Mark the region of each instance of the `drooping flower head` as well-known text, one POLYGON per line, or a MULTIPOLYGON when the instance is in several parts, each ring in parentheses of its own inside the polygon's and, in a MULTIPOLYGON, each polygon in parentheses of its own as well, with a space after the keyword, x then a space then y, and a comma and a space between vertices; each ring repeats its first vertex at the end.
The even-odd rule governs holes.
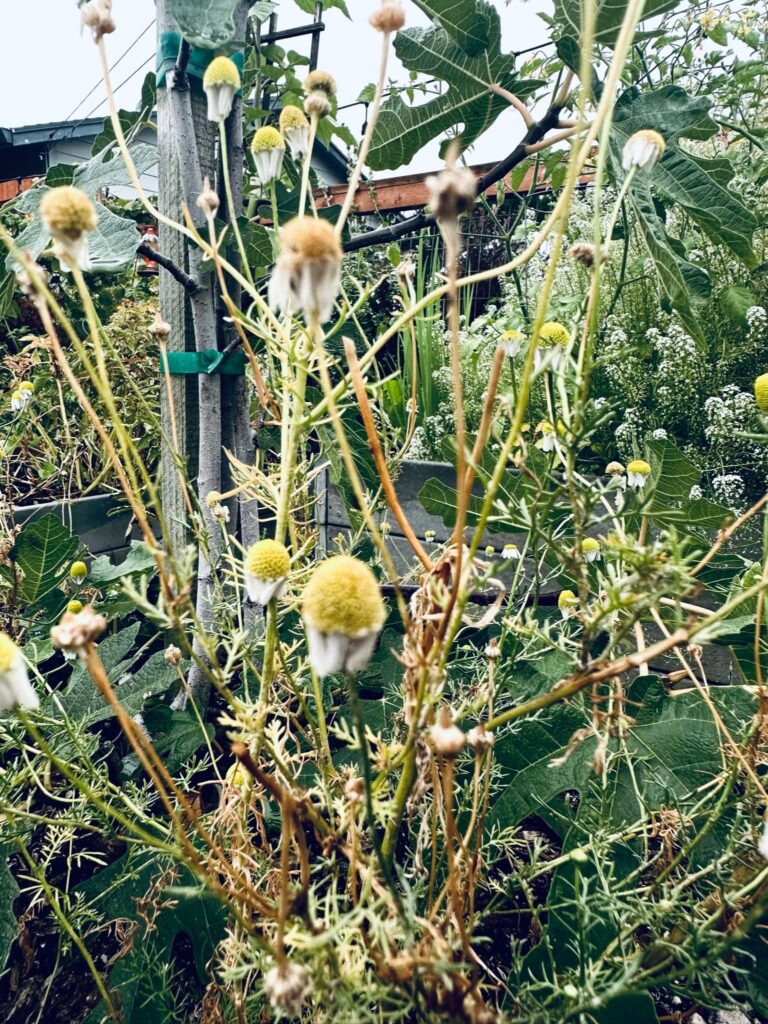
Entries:
POLYGON ((399 0, 382 0, 381 6, 370 15, 369 22, 374 29, 382 33, 392 33, 400 31, 405 23, 405 12, 399 0))
POLYGON ((561 592, 558 598, 558 607, 561 612, 563 618, 566 619, 574 615, 579 603, 578 598, 572 590, 566 589, 561 592))
POLYGON ((628 171, 634 167, 641 171, 650 170, 662 156, 666 147, 664 139, 658 132, 650 129, 645 129, 635 132, 624 145, 622 162, 624 170, 628 171))
POLYGON ((536 426, 536 433, 541 435, 536 442, 536 446, 541 450, 548 453, 554 450, 556 445, 556 437, 555 430, 551 422, 544 420, 536 426))
POLYGON ((285 151, 285 144, 281 133, 272 126, 263 126, 255 134, 251 144, 251 150, 254 160, 258 182, 263 185, 280 177, 285 151))
POLYGON ((4 633, 0 633, 0 711, 10 710, 14 707, 33 710, 39 707, 39 699, 29 680, 26 663, 20 650, 10 637, 4 633))
POLYGON ((75 614, 67 610, 58 624, 51 629, 50 634, 54 646, 71 655, 84 656, 87 652, 88 646, 106 629, 107 623, 103 616, 95 612, 91 605, 87 605, 75 614))
POLYGON ((309 148, 310 132, 310 127, 304 112, 296 106, 288 105, 282 109, 279 119, 280 128, 288 145, 293 159, 302 160, 309 148))
POLYGON ((630 487, 640 490, 645 484, 651 472, 651 466, 644 460, 638 459, 630 462, 627 467, 627 481, 630 487))
POLYGON ((272 539, 264 539, 254 544, 248 549, 245 560, 244 571, 246 590, 251 601, 266 606, 271 600, 281 598, 290 568, 290 554, 283 544, 272 539))
POLYGON ((367 565, 354 557, 339 555, 322 562, 314 572, 304 592, 302 615, 307 633, 310 663, 320 677, 340 671, 355 672, 365 667, 371 657, 386 616, 385 608, 376 577, 367 565))
POLYGON ((600 542, 594 538, 585 538, 581 543, 580 547, 581 553, 585 561, 589 562, 593 562, 600 558, 601 550, 600 542))
POLYGON ((505 545, 502 551, 502 557, 508 561, 516 561, 521 558, 520 551, 517 545, 513 543, 505 545))
POLYGON ((43 197, 40 207, 40 214, 44 224, 54 241, 54 249, 63 269, 68 270, 77 265, 83 270, 89 270, 88 247, 88 233, 96 228, 98 221, 97 211, 92 201, 79 189, 73 186, 61 186, 48 190, 43 197))
POLYGON ((233 60, 225 56, 215 57, 206 69, 203 80, 203 87, 207 98, 208 106, 207 116, 210 121, 218 122, 229 117, 236 93, 241 88, 241 77, 237 66, 233 60))
POLYGON ((270 305, 289 316, 300 310, 308 323, 317 317, 322 323, 330 317, 340 285, 342 251, 340 242, 330 223, 324 220, 303 216, 292 219, 280 231, 281 251, 272 273, 269 289, 270 305))
POLYGON ((754 392, 756 404, 761 412, 768 413, 768 373, 764 373, 756 378, 754 382, 754 392))
POLYGON ((308 75, 304 83, 305 98, 304 107, 305 112, 309 117, 321 118, 325 117, 331 112, 331 100, 335 96, 337 87, 335 79, 329 74, 321 70, 314 70, 308 75))
POLYGON ((554 370, 558 369, 565 357, 565 352, 570 340, 570 333, 567 327, 557 321, 548 321, 543 324, 539 332, 539 343, 535 353, 535 369, 539 370, 545 367, 550 367, 554 370))
POLYGON ((518 355, 522 347, 524 340, 524 335, 520 330, 512 329, 502 333, 499 342, 504 351, 505 355, 512 357, 518 355))

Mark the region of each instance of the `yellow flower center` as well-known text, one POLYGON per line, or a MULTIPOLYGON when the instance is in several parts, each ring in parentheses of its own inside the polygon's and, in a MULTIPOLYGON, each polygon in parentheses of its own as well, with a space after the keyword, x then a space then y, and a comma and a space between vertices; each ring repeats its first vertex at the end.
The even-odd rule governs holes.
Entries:
POLYGON ((279 119, 280 126, 284 131, 308 126, 308 121, 303 111, 296 106, 288 105, 281 112, 279 119))
POLYGON ((585 538, 581 544, 581 549, 582 553, 587 554, 594 552, 600 549, 600 545, 599 541, 593 538, 585 538))
POLYGON ((285 148, 283 139, 279 131, 272 126, 264 126, 257 131, 254 137, 251 145, 251 149, 254 154, 256 153, 285 148))
POLYGON ((302 613, 306 624, 324 633, 340 633, 347 636, 356 636, 382 628, 386 613, 379 586, 374 574, 364 562, 349 556, 335 556, 321 563, 315 571, 304 593, 302 613))
POLYGON ((290 556, 284 545, 272 539, 265 539, 256 543, 248 550, 245 563, 246 571, 258 579, 272 581, 284 578, 288 574, 290 567, 290 556))
POLYGON ((205 89, 219 85, 228 84, 239 90, 241 84, 240 73, 234 61, 225 56, 218 56, 211 62, 205 72, 203 83, 205 89))
POLYGON ((82 561, 76 561, 71 565, 70 572, 71 577, 77 580, 86 578, 88 572, 86 564, 82 561))
POLYGON ((755 399, 759 409, 763 412, 768 412, 768 373, 764 373, 756 378, 754 382, 754 391, 755 399))
POLYGON ((48 190, 40 203, 40 213, 46 227, 53 236, 77 240, 83 233, 95 230, 98 220, 97 211, 92 201, 80 190, 73 186, 62 186, 48 190))
POLYGON ((578 599, 572 590, 563 590, 558 597, 558 608, 562 611, 574 607, 578 604, 578 599))
POLYGON ((283 251, 294 256, 300 261, 330 258, 341 261, 342 252, 339 240, 332 226, 328 221, 305 216, 294 218, 284 225, 281 231, 281 243, 283 251))
POLYGON ((543 324, 540 331, 540 344, 545 347, 561 346, 563 347, 568 344, 570 337, 570 332, 564 325, 558 322, 551 321, 543 324))
POLYGON ((644 460, 638 459, 630 462, 627 467, 627 472, 636 474, 647 475, 651 473, 651 466, 644 460))

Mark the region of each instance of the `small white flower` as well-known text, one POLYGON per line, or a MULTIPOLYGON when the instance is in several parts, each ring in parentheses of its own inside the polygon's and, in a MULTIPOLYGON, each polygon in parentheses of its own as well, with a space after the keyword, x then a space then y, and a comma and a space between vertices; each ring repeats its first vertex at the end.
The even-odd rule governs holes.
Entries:
POLYGON ((15 643, 5 633, 0 633, 0 711, 10 710, 15 707, 32 710, 39 708, 39 699, 29 680, 27 665, 21 652, 15 643))
POLYGON ((24 411, 31 400, 33 395, 33 391, 25 390, 20 388, 15 390, 12 394, 10 403, 12 412, 16 413, 20 413, 24 411))
POLYGON ((502 557, 506 560, 519 560, 521 556, 518 546, 515 544, 506 544, 502 551, 502 557))
POLYGON ((251 150, 256 170, 256 182, 261 186, 279 178, 281 174, 285 151, 285 145, 282 136, 278 130, 271 126, 264 126, 256 132, 251 146, 251 150))
POLYGON ((521 331, 515 330, 507 330, 501 336, 499 342, 505 354, 509 357, 514 357, 519 354, 524 341, 524 337, 521 331))
POLYGON ((217 122, 227 119, 230 115, 235 95, 242 85, 238 66, 227 56, 218 56, 208 66, 203 77, 203 87, 207 98, 208 106, 207 116, 210 121, 217 122))
POLYGON ((581 544, 581 552, 582 556, 586 562, 593 562, 597 560, 601 557, 601 551, 600 542, 594 538, 585 538, 581 544))
POLYGON ((309 150, 310 136, 310 126, 305 114, 299 107, 289 105, 282 109, 279 120, 281 130, 290 150, 293 160, 301 161, 309 150))
POLYGON ((556 446, 556 435, 552 424, 547 421, 541 421, 535 431, 541 435, 535 443, 538 448, 543 452, 548 453, 554 450, 556 446))
POLYGON ((639 490, 645 486, 651 472, 651 466, 644 460, 637 459, 629 463, 627 467, 627 479, 628 485, 634 489, 639 490))
POLYGON ((253 545, 247 552, 244 567, 245 586, 250 601, 265 606, 273 600, 281 597, 285 588, 290 567, 290 555, 284 545, 272 539, 264 539, 253 545))

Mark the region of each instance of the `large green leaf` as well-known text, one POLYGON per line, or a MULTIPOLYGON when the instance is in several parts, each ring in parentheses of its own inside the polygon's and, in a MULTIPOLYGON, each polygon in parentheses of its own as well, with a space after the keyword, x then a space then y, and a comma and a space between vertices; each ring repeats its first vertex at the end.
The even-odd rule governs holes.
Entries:
MULTIPOLYGON (((108 186, 128 186, 131 182, 130 176, 116 149, 108 148, 81 166, 56 165, 49 170, 45 183, 26 192, 16 207, 19 212, 32 215, 33 219, 15 240, 18 248, 37 258, 48 245, 50 236, 39 215, 39 207, 47 188, 72 183, 94 199, 98 191, 108 186)), ((89 253, 92 272, 114 273, 124 269, 133 261, 140 236, 134 222, 117 216, 97 202, 98 226, 89 239, 89 253)), ((157 149, 139 142, 131 147, 131 153, 139 176, 157 164, 157 149)), ((15 259, 9 254, 5 266, 10 270, 15 269, 15 259)))
POLYGON ((18 596, 21 602, 27 605, 36 605, 60 586, 65 572, 79 548, 79 541, 55 515, 48 514, 24 526, 15 543, 12 557, 24 574, 18 587, 18 596))
MULTIPOLYGON (((443 26, 409 29, 399 32, 394 43, 398 58, 409 71, 444 80, 449 86, 442 94, 422 104, 408 106, 397 93, 384 104, 374 134, 368 163, 375 169, 394 169, 408 164, 417 152, 433 139, 458 125, 463 125, 461 139, 463 148, 468 147, 487 130, 508 106, 507 101, 489 90, 496 84, 512 91, 522 99, 528 98, 538 87, 539 82, 514 80, 515 56, 501 52, 501 30, 499 12, 484 0, 475 0, 475 23, 487 31, 487 44, 469 53, 443 25, 455 27, 448 14, 449 4, 429 2, 428 6, 441 9, 443 26)), ((465 15, 468 8, 465 1, 456 6, 460 37, 476 48, 479 36, 468 40, 465 15)))
POLYGON ((479 10, 476 0, 413 0, 414 4, 444 29, 467 54, 474 55, 487 48, 491 37, 491 24, 487 10, 479 10))
MULTIPOLYGON (((595 38, 599 42, 609 45, 615 42, 617 36, 628 6, 628 0, 598 0, 597 5, 595 38)), ((564 34, 576 39, 580 38, 582 22, 582 0, 555 0, 555 19, 564 34)), ((680 0, 646 0, 643 10, 643 19, 671 10, 679 5, 680 0)))
POLYGON ((648 514, 657 525, 664 526, 674 524, 679 531, 701 537, 721 527, 731 514, 729 509, 705 498, 690 500, 691 489, 700 482, 701 472, 697 466, 671 442, 665 439, 653 439, 648 444, 650 464, 652 468, 651 481, 653 496, 648 514))
POLYGON ((226 46, 234 40, 236 32, 234 16, 240 0, 166 0, 166 13, 184 38, 193 45, 207 49, 215 49, 226 46))
POLYGON ((692 314, 694 306, 710 297, 711 287, 707 273, 687 260, 681 243, 669 235, 661 213, 663 209, 654 200, 654 193, 660 194, 666 204, 677 204, 713 242, 728 248, 749 267, 755 266, 756 259, 752 246, 752 238, 758 224, 755 215, 728 186, 733 175, 732 164, 724 157, 708 159, 695 155, 680 145, 680 139, 700 140, 708 138, 717 131, 717 125, 709 116, 710 101, 704 96, 691 96, 678 86, 668 85, 658 90, 642 93, 635 88, 627 89, 616 103, 610 148, 610 154, 616 178, 623 179, 622 152, 629 137, 639 130, 652 129, 660 133, 666 141, 666 151, 652 171, 636 173, 627 195, 636 210, 638 228, 649 252, 656 264, 660 281, 671 303, 682 315, 687 327, 695 334, 699 333, 692 314))

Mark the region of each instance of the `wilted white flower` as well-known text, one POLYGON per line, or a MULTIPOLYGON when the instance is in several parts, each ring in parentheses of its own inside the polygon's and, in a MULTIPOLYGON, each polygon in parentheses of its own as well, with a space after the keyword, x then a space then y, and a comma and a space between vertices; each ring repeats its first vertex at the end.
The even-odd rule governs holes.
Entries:
POLYGON ((241 88, 241 80, 238 68, 234 61, 225 56, 218 56, 208 65, 203 78, 203 86, 208 102, 208 120, 218 122, 229 117, 236 93, 241 88))
POLYGON ((356 672, 368 665, 387 615, 377 580, 370 568, 360 560, 349 556, 339 555, 323 561, 314 572, 304 592, 302 613, 307 635, 310 665, 320 677, 341 671, 356 672))
POLYGON ((87 27, 91 29, 94 41, 99 43, 103 35, 113 33, 116 27, 112 15, 112 0, 89 0, 80 7, 81 17, 81 29, 87 27))
POLYGON ((455 758, 464 748, 467 738, 464 732, 454 723, 452 710, 446 705, 442 705, 438 712, 436 724, 431 727, 429 734, 430 743, 435 751, 444 758, 455 758))
POLYGON ((274 599, 280 599, 284 590, 290 568, 290 554, 283 544, 272 539, 264 539, 251 546, 246 555, 244 569, 245 584, 249 599, 253 602, 265 606, 274 599))
POLYGON ((331 100, 336 94, 336 80, 329 74, 321 70, 313 70, 307 77, 304 83, 304 89, 306 97, 304 104, 305 113, 311 117, 319 119, 326 117, 331 112, 331 100))
POLYGON ((301 311, 308 322, 316 318, 322 322, 330 317, 340 286, 342 250, 338 237, 328 221, 300 215, 283 226, 280 233, 281 249, 270 280, 269 291, 270 305, 288 315, 301 311))
POLYGON ((665 147, 665 142, 663 138, 658 132, 651 130, 641 130, 634 133, 624 146, 622 163, 625 172, 635 167, 642 171, 650 170, 664 153, 665 147))
POLYGON ((66 612, 58 624, 51 629, 50 634, 54 646, 66 652, 73 652, 80 657, 84 656, 90 643, 106 629, 107 623, 105 618, 96 612, 89 604, 78 613, 66 612))
POLYGON ((542 436, 536 442, 536 446, 544 452, 548 453, 554 450, 556 446, 556 436, 554 428, 549 421, 541 421, 535 431, 542 436))
POLYGON ((510 357, 516 356, 521 350, 524 340, 524 336, 521 331, 512 329, 504 332, 500 337, 499 342, 505 354, 510 357))
POLYGON ((281 174, 285 151, 285 145, 281 133, 272 126, 264 126, 255 133, 251 146, 251 152, 255 163, 257 184, 263 185, 279 178, 281 174))
POLYGON ((26 710, 33 710, 39 707, 39 699, 29 680, 27 666, 19 647, 4 633, 0 633, 0 711, 10 710, 14 707, 19 707, 26 710))
POLYGON ((513 543, 505 545, 502 550, 502 557, 506 560, 519 560, 521 556, 518 546, 513 543))
POLYGON ((309 150, 310 134, 310 125, 303 111, 296 106, 288 105, 282 109, 279 119, 280 128, 290 149, 291 155, 295 160, 301 160, 309 150))

